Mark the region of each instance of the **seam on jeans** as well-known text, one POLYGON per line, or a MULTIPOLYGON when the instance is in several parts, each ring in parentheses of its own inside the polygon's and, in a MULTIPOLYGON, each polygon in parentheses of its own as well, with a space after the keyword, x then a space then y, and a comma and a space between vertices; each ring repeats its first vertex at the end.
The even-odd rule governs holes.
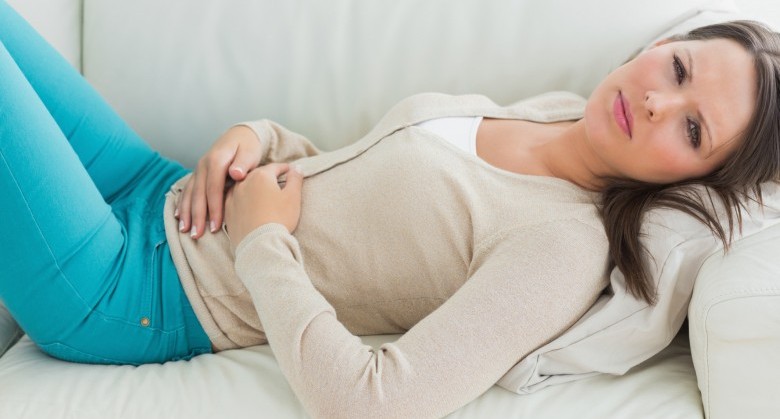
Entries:
MULTIPOLYGON (((137 362, 124 361, 112 358, 105 357, 82 351, 64 343, 58 341, 50 343, 39 345, 41 350, 54 358, 64 360, 59 356, 48 353, 48 349, 60 347, 72 352, 70 355, 76 355, 81 357, 83 359, 75 360, 75 362, 84 363, 86 357, 86 363, 102 365, 108 364, 127 365, 133 365, 137 366, 142 364, 137 362)), ((70 362, 74 362, 72 359, 63 359, 70 362)))
MULTIPOLYGON (((73 285, 67 275, 63 270, 48 241, 40 226, 36 217, 22 188, 16 178, 13 171, 1 149, 0 150, 0 158, 10 174, 16 188, 19 192, 30 215, 43 241, 46 245, 46 249, 51 257, 57 270, 73 293, 84 305, 88 309, 91 314, 96 309, 87 302, 73 285)), ((113 213, 109 210, 98 225, 102 226, 111 217, 113 217, 113 213)), ((85 238, 85 241, 89 241, 97 232, 97 228, 89 237, 85 238)), ((68 254, 68 257, 73 256, 68 254)))
POLYGON ((9 164, 2 150, 0 148, 0 158, 5 166, 7 168, 11 178, 18 190, 38 231, 43 240, 50 255, 58 271, 64 278, 69 287, 74 291, 74 293, 81 302, 92 311, 92 309, 82 297, 75 289, 66 275, 63 271, 49 244, 38 223, 37 218, 31 208, 22 188, 20 186, 14 173, 9 164))

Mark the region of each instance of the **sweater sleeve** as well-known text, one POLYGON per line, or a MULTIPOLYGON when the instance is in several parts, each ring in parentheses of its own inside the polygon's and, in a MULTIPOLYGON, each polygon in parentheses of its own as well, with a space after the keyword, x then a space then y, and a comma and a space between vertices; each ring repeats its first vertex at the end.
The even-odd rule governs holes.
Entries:
POLYGON ((267 224, 250 233, 236 248, 236 272, 250 292, 274 354, 291 387, 311 416, 327 418, 441 417, 468 403, 490 388, 516 363, 533 350, 565 331, 590 307, 606 284, 606 243, 602 232, 576 221, 523 227, 498 236, 476 248, 468 281, 442 305, 414 326, 396 341, 375 349, 363 343, 340 323, 333 308, 313 286, 305 273, 298 243, 280 224, 267 224))
POLYGON ((262 155, 260 165, 264 165, 273 162, 289 162, 300 158, 312 156, 322 153, 312 142, 302 135, 294 132, 273 121, 265 119, 255 121, 249 121, 236 124, 238 126, 245 126, 251 129, 255 134, 261 143, 262 149, 262 155))

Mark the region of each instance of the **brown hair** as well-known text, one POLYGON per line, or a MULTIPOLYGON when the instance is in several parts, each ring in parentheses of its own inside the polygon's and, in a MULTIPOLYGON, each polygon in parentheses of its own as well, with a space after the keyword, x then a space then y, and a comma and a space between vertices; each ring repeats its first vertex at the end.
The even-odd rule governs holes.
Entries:
POLYGON ((724 251, 728 249, 733 237, 735 222, 742 229, 742 211, 747 200, 754 200, 763 205, 760 183, 780 180, 780 45, 780 35, 755 21, 734 21, 701 27, 684 34, 673 37, 671 41, 721 39, 729 39, 737 42, 753 56, 758 77, 756 111, 740 139, 741 145, 720 168, 706 176, 672 184, 661 185, 622 179, 610 179, 603 191, 600 208, 608 239, 612 261, 625 275, 628 292, 652 304, 656 301, 656 290, 644 258, 646 250, 640 241, 642 217, 651 209, 662 207, 680 210, 694 217, 707 226, 724 245, 724 251), (717 196, 726 209, 727 228, 724 228, 715 210, 713 195, 717 196), (706 187, 703 194, 700 186, 706 187))

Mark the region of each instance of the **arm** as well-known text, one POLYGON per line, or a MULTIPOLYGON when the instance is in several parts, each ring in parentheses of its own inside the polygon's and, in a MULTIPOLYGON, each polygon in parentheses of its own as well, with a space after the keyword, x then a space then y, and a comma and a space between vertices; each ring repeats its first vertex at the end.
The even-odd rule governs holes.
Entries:
POLYGON ((306 274, 297 240, 281 224, 266 224, 248 234, 236 249, 236 270, 252 296, 271 346, 282 370, 299 399, 313 417, 441 417, 463 406, 490 388, 517 362, 533 350, 566 330, 588 309, 605 284, 606 260, 591 255, 605 255, 606 247, 598 250, 598 243, 604 243, 603 233, 575 221, 518 229, 475 248, 470 278, 454 295, 395 342, 386 344, 375 350, 350 333, 339 321, 332 307, 312 285, 306 274))
POLYGON ((192 175, 187 182, 176 209, 176 215, 179 219, 181 232, 191 231, 193 238, 199 238, 205 233, 208 219, 209 231, 214 232, 222 225, 225 189, 234 181, 242 181, 249 172, 258 166, 273 162, 288 162, 301 158, 316 155, 321 152, 308 139, 301 135, 293 132, 274 122, 263 119, 256 121, 240 123, 232 127, 222 135, 199 161, 192 175))

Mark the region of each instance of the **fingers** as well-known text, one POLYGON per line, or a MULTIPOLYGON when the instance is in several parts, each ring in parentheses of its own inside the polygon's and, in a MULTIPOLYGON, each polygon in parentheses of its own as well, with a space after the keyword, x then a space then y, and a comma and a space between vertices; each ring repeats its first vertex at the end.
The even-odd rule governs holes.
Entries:
POLYGON ((192 192, 195 174, 193 174, 188 180, 181 194, 180 202, 175 213, 178 213, 179 223, 179 232, 185 232, 189 231, 191 219, 191 202, 192 192))
POLYGON ((223 210, 225 194, 226 174, 230 161, 214 161, 208 171, 207 178, 205 184, 205 204, 207 207, 207 212, 209 219, 208 227, 210 232, 215 233, 223 223, 223 210))
POLYGON ((292 199, 300 201, 302 185, 303 181, 303 176, 301 172, 299 167, 295 166, 291 166, 287 172, 285 185, 283 189, 283 193, 287 195, 288 199, 292 199))
POLYGON ((236 181, 239 181, 244 179, 249 171, 257 167, 260 163, 261 156, 260 141, 251 141, 239 144, 238 149, 235 154, 235 158, 229 168, 228 172, 232 179, 236 181))
POLYGON ((225 176, 229 162, 217 152, 207 159, 201 159, 182 193, 181 202, 178 209, 179 215, 179 230, 184 233, 189 232, 191 236, 196 239, 202 237, 208 227, 211 232, 215 231, 221 226, 222 218, 223 194, 225 183, 225 176), (208 214, 212 214, 212 219, 207 221, 208 214), (211 206, 216 207, 213 211, 211 206))
MULTIPOLYGON (((177 209, 179 217, 179 228, 181 232, 189 232, 192 238, 197 239, 203 236, 207 229, 213 233, 220 229, 224 221, 225 203, 225 188, 226 182, 234 182, 226 176, 236 163, 233 159, 222 159, 215 153, 208 159, 202 159, 198 164, 197 168, 186 184, 177 209)), ((248 174, 244 174, 240 182, 235 187, 239 189, 247 188, 241 184, 250 184, 265 188, 270 192, 274 190, 299 212, 303 177, 299 170, 291 168, 288 163, 273 163, 253 170, 248 174), (277 182, 281 175, 286 175, 286 184, 280 188, 277 182)))
POLYGON ((291 234, 295 231, 300 220, 302 195, 302 190, 303 176, 298 166, 292 166, 287 173, 286 182, 281 192, 284 196, 284 200, 287 201, 285 225, 291 234))
POLYGON ((259 168, 262 172, 268 175, 273 177, 275 179, 289 171, 290 165, 287 163, 273 163, 266 165, 259 168))
POLYGON ((184 233, 189 232, 194 239, 200 238, 207 231, 216 232, 222 225, 226 184, 246 179, 248 173, 259 164, 262 154, 262 147, 255 134, 249 127, 237 126, 229 130, 219 138, 208 152, 202 157, 180 196, 175 214, 179 220, 179 230, 184 233))
POLYGON ((233 180, 238 181, 245 179, 248 170, 243 168, 245 167, 235 164, 234 164, 229 167, 228 173, 233 180))
POLYGON ((191 219, 189 231, 192 238, 198 238, 202 236, 205 231, 206 218, 207 212, 206 189, 207 185, 208 173, 205 168, 206 164, 204 160, 198 164, 198 168, 193 175, 193 186, 190 194, 191 208, 191 219))

